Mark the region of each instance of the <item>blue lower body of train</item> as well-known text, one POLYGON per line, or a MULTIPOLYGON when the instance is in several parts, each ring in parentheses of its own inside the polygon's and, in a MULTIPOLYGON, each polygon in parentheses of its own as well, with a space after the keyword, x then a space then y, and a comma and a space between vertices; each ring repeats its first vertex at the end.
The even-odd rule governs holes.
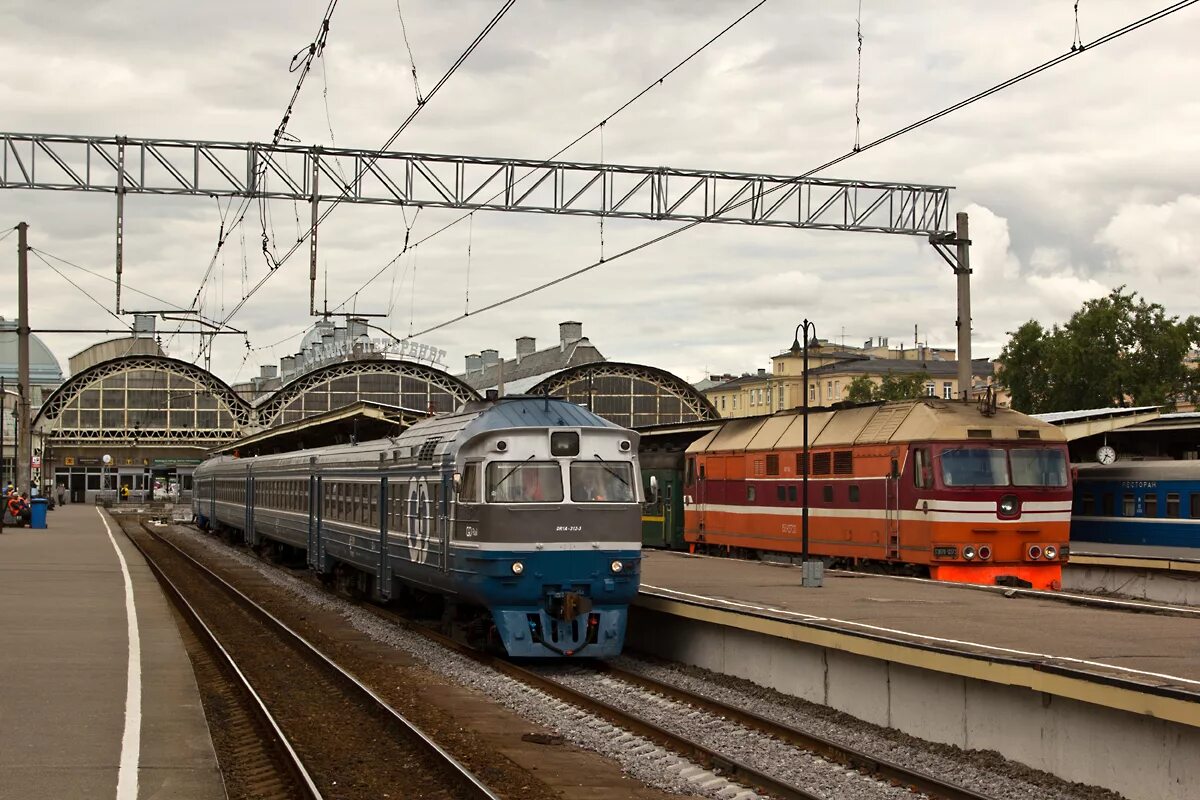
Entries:
POLYGON ((486 551, 452 548, 451 570, 456 594, 462 599, 487 609, 491 613, 497 637, 511 657, 552 657, 575 656, 610 658, 619 655, 623 647, 629 606, 639 590, 640 558, 639 550, 534 551, 528 550, 486 551), (621 572, 612 572, 613 563, 621 563, 621 572), (520 574, 513 573, 514 563, 522 566, 520 574))
POLYGON ((1149 519, 1134 517, 1127 518, 1081 517, 1072 518, 1071 533, 1072 542, 1089 542, 1134 545, 1200 548, 1200 520, 1159 518, 1149 519))

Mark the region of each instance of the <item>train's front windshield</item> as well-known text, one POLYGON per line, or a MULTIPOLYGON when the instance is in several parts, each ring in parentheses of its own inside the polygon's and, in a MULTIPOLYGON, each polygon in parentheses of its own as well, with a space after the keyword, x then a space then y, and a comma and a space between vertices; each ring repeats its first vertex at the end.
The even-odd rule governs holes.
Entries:
POLYGON ((1006 452, 1002 449, 982 448, 944 449, 941 454, 941 463, 943 483, 946 487, 969 486, 1009 486, 1006 452))
POLYGON ((1066 457, 1061 451, 1040 449, 1015 449, 1010 452, 1013 484, 1019 486, 1035 486, 1064 487, 1068 485, 1068 467, 1066 457))
POLYGON ((557 462, 545 462, 525 461, 521 462, 491 462, 487 468, 487 501, 494 503, 520 503, 561 502, 564 498, 561 468, 557 462))
POLYGON ((998 448, 975 447, 943 450, 940 455, 941 472, 943 484, 948 487, 989 486, 1062 487, 1068 486, 1068 468, 1065 454, 1060 450, 1025 448, 1018 448, 1008 451, 998 448))
POLYGON ((616 502, 631 503, 635 501, 631 464, 627 462, 577 461, 571 464, 571 497, 574 502, 616 502))

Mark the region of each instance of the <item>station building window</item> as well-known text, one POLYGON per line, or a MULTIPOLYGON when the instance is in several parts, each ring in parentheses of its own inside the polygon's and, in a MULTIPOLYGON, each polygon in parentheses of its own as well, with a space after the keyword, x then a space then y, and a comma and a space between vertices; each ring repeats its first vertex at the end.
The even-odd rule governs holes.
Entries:
POLYGON ((950 382, 943 382, 943 390, 942 395, 943 399, 950 400, 954 399, 953 384, 950 382))
POLYGON ((936 384, 931 381, 926 383, 924 387, 926 396, 931 397, 935 397, 936 384))

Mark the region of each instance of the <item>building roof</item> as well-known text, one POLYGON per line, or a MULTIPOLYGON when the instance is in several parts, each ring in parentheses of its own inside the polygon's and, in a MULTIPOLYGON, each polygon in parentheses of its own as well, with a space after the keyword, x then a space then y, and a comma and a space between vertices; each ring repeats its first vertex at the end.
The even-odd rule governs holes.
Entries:
MULTIPOLYGON (((864 375, 907 374, 925 373, 932 377, 957 377, 958 361, 879 359, 863 359, 859 358, 808 369, 810 376, 820 376, 830 374, 855 373, 864 375)), ((989 359, 972 359, 972 374, 978 376, 989 376, 994 373, 989 359)))
POLYGON ((537 384, 540 379, 569 367, 607 360, 599 350, 585 337, 565 344, 557 343, 551 347, 516 358, 503 360, 483 367, 481 371, 472 372, 456 376, 477 390, 497 387, 503 381, 506 394, 516 394, 537 384))
POLYGON ((1069 441, 1073 441, 1094 435, 1131 427, 1139 423, 1157 420, 1160 416, 1159 406, 1144 406, 1129 408, 1107 408, 1045 413, 1032 415, 1036 419, 1055 425, 1064 431, 1069 441))
MULTIPOLYGON (((36 385, 58 385, 64 380, 60 364, 50 350, 38 336, 31 334, 29 338, 29 353, 30 383, 36 385)), ((15 387, 18 380, 18 346, 17 321, 0 318, 0 374, 8 384, 15 387)))

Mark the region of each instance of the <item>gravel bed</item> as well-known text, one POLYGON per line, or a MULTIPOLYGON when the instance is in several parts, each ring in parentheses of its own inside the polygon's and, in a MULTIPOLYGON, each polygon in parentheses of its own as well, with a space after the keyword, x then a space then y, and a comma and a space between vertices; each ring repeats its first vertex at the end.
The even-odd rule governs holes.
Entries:
POLYGON ((781 723, 984 794, 1008 800, 1123 800, 1121 795, 1103 788, 1065 781, 1055 776, 1006 759, 994 751, 969 750, 919 739, 895 730, 871 724, 832 709, 762 687, 745 680, 692 667, 650 661, 624 655, 615 662, 622 668, 728 704, 746 709, 781 723))
POLYGON ((577 668, 548 668, 546 675, 559 683, 638 716, 678 735, 683 736, 766 774, 821 797, 855 800, 898 800, 905 798, 923 797, 825 759, 815 754, 724 718, 607 675, 577 668))
POLYGON ((645 739, 612 726, 600 718, 569 706, 546 694, 448 650, 298 578, 194 529, 177 527, 172 530, 209 551, 253 569, 272 584, 314 606, 340 614, 354 628, 374 640, 403 651, 448 680, 480 691, 523 717, 548 728, 575 745, 615 760, 627 775, 647 785, 683 796, 714 798, 718 800, 753 800, 760 795, 727 781, 645 739))

